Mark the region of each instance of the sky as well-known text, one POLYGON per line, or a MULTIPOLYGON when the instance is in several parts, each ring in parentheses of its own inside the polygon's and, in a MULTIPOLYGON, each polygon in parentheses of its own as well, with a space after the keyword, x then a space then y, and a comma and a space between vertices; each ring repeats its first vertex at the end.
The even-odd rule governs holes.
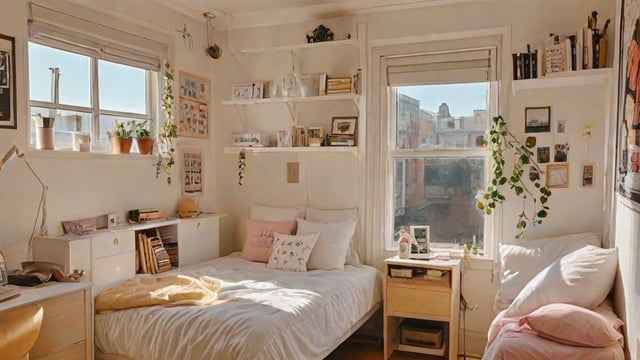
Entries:
POLYGON ((466 84, 429 85, 425 86, 404 86, 398 88, 398 92, 414 98, 420 100, 420 108, 426 110, 437 112, 440 105, 445 101, 449 106, 450 113, 453 117, 468 116, 472 115, 474 109, 487 109, 487 99, 488 83, 470 83, 466 84))

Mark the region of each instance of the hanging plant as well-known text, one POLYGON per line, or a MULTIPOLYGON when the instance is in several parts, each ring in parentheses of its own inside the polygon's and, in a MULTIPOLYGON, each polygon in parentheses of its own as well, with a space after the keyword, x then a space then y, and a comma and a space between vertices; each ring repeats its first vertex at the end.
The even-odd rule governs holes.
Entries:
POLYGON ((504 186, 508 186, 518 196, 522 198, 523 202, 522 210, 518 215, 516 227, 520 231, 515 238, 520 238, 529 224, 536 225, 541 224, 543 219, 548 216, 549 209, 548 202, 552 193, 549 189, 540 179, 540 167, 534 158, 534 154, 513 135, 507 127, 506 122, 501 116, 493 117, 488 140, 483 142, 491 151, 493 163, 490 183, 484 192, 480 193, 477 200, 477 207, 482 210, 488 215, 492 214, 497 205, 506 200, 503 190, 504 186), (505 167, 505 156, 507 151, 514 151, 514 162, 513 169, 509 172, 505 167), (527 166, 533 167, 533 177, 529 177, 530 181, 526 181, 525 170, 527 166), (533 205, 529 213, 527 210, 527 199, 532 199, 533 205))
POLYGON ((175 142, 177 138, 177 126, 174 121, 173 106, 174 99, 173 86, 174 77, 169 63, 165 63, 164 67, 163 86, 161 106, 163 111, 165 121, 160 128, 158 150, 158 159, 156 163, 156 178, 163 171, 168 174, 167 183, 171 185, 171 174, 175 161, 175 142))

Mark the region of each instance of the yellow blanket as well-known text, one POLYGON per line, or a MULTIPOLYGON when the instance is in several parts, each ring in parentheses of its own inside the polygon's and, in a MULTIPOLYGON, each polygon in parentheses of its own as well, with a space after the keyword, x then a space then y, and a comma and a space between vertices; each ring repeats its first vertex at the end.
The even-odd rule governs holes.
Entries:
POLYGON ((98 313, 109 312, 131 308, 159 305, 163 306, 197 305, 201 306, 214 304, 217 300, 221 285, 220 281, 206 276, 193 276, 181 274, 158 277, 143 277, 130 279, 123 283, 101 293, 96 297, 95 306, 98 313))

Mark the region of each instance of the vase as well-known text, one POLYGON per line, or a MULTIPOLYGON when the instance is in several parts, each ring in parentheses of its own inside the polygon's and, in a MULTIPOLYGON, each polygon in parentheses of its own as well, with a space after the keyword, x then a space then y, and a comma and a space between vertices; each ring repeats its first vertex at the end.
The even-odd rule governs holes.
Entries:
POLYGON ((142 138, 136 138, 137 146, 138 144, 139 153, 142 155, 147 155, 152 154, 153 150, 154 142, 154 138, 150 137, 146 137, 142 138))
POLYGON ((112 148, 112 153, 115 154, 129 154, 130 152, 131 147, 132 143, 132 138, 114 137, 111 138, 112 148))

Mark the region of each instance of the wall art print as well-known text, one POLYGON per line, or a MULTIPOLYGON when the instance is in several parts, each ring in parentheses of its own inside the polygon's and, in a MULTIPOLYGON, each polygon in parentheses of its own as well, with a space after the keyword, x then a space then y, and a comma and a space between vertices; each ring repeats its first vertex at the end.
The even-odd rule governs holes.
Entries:
POLYGON ((181 149, 182 173, 182 182, 183 196, 197 196, 202 195, 203 191, 204 171, 204 162, 203 151, 200 147, 192 146, 182 146, 181 149))
POLYGON ((15 38, 0 34, 0 128, 17 129, 16 114, 16 74, 15 51, 15 38))
POLYGON ((640 211, 640 0, 622 0, 622 16, 620 40, 620 62, 618 107, 617 164, 617 174, 616 183, 619 195, 636 211, 640 211))
POLYGON ((209 138, 209 109, 210 83, 208 79, 182 71, 179 71, 179 82, 180 86, 179 93, 179 97, 180 101, 178 119, 178 136, 184 137, 209 138))

